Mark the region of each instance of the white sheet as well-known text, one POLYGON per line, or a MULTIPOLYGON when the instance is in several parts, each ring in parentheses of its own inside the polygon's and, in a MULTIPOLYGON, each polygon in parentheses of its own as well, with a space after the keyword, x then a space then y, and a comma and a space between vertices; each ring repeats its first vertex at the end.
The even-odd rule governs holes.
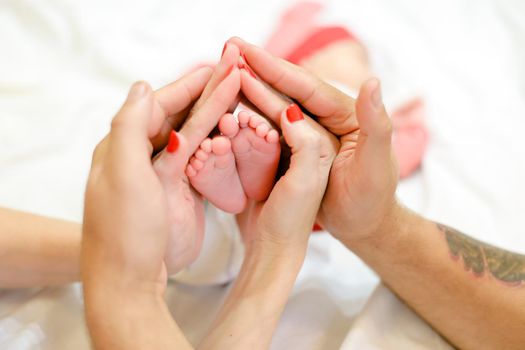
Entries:
MULTIPOLYGON (((195 62, 217 59, 225 39, 234 33, 261 44, 286 2, 275 0, 261 2, 236 0, 214 1, 92 1, 88 2, 19 0, 1 0, 0 13, 0 205, 76 220, 81 218, 82 194, 93 147, 107 130, 108 123, 134 80, 146 79, 156 88, 174 79, 195 62)), ((338 18, 357 33, 370 50, 376 72, 383 80, 387 100, 410 91, 420 91, 428 105, 428 121, 432 139, 422 172, 400 185, 400 197, 417 211, 458 228, 488 242, 525 252, 521 215, 525 208, 525 189, 521 181, 525 176, 525 117, 525 73, 522 63, 525 56, 525 10, 523 1, 485 1, 449 0, 429 3, 415 0, 339 0, 327 2, 331 9, 325 18, 338 18)), ((378 279, 355 258, 327 236, 313 236, 307 260, 278 329, 272 348, 338 349, 352 325, 346 348, 408 348, 407 343, 440 350, 440 339, 385 290, 374 293, 361 314, 357 317, 378 279)), ((82 317, 82 306, 77 286, 6 292, 0 294, 0 347, 18 349, 88 349, 88 344, 82 317)), ((226 287, 190 287, 174 284, 169 286, 168 301, 176 318, 193 343, 201 337, 226 292, 226 287)))

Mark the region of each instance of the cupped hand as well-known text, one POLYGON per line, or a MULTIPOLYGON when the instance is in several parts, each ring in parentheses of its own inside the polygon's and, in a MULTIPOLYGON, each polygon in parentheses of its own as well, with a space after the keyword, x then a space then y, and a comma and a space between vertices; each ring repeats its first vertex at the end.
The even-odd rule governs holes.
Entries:
POLYGON ((157 135, 164 121, 163 116, 165 110, 175 114, 192 102, 193 96, 184 93, 189 86, 196 96, 203 90, 212 72, 208 69, 199 71, 184 77, 155 95, 147 83, 136 83, 131 89, 126 101, 113 120, 110 132, 95 149, 85 195, 85 201, 82 248, 82 274, 86 293, 97 292, 99 283, 113 284, 119 291, 135 284, 134 289, 154 294, 162 293, 165 287, 166 269, 164 261, 169 229, 167 197, 160 181, 152 166, 151 157, 154 148, 151 139, 157 135), (166 99, 166 95, 172 94, 177 97, 166 99))
MULTIPOLYGON (((310 113, 322 125, 339 138, 341 145, 332 167, 326 193, 323 199, 318 218, 321 225, 339 239, 345 242, 371 237, 392 213, 396 209, 395 191, 397 184, 397 166, 391 147, 392 125, 382 102, 379 80, 373 79, 364 83, 356 101, 302 68, 275 57, 265 51, 238 38, 233 38, 229 40, 243 51, 250 66, 260 78, 277 91, 294 99, 310 113)), ((248 74, 243 74, 241 78, 243 91, 251 101, 267 115, 272 116, 275 121, 279 111, 275 103, 270 103, 268 98, 259 98, 263 94, 253 92, 257 86, 253 78, 250 82, 248 74)))
MULTIPOLYGON (((284 106, 278 116, 274 117, 281 129, 284 139, 291 152, 289 167, 274 186, 267 200, 263 202, 252 201, 244 212, 236 216, 244 242, 248 249, 255 244, 270 245, 279 250, 284 249, 288 253, 296 252, 303 255, 306 250, 306 244, 327 186, 331 166, 338 149, 339 144, 331 134, 302 112, 296 104, 287 104, 286 100, 266 89, 263 85, 259 85, 260 90, 256 91, 249 86, 244 93, 253 93, 252 97, 257 95, 277 108, 284 106)), ((249 74, 244 71, 240 76, 243 83, 249 74)), ((257 107, 258 98, 254 101, 257 107)))
MULTIPOLYGON (((225 67, 229 62, 225 59, 224 64, 214 70, 203 68, 188 75, 154 93, 146 83, 135 84, 123 106, 114 119, 110 133, 96 148, 86 191, 82 251, 82 269, 86 290, 92 291, 98 289, 89 287, 103 281, 124 288, 134 285, 133 289, 144 290, 159 295, 165 287, 167 273, 171 273, 190 263, 198 254, 202 239, 202 199, 190 187, 184 173, 186 163, 199 144, 210 132, 238 95, 239 85, 239 71, 225 67), (173 124, 183 124, 192 105, 199 98, 179 134, 173 131, 173 124), (169 139, 168 145, 158 154, 153 163, 151 158, 154 150, 162 148, 169 139)), ((234 50, 227 57, 236 62, 239 53, 234 50)))
MULTIPOLYGON (((240 89, 239 72, 237 68, 239 53, 238 48, 232 45, 224 53, 220 61, 213 70, 213 74, 202 91, 197 91, 187 84, 185 93, 193 99, 197 99, 193 107, 183 118, 170 118, 171 123, 165 123, 163 130, 167 130, 175 136, 173 128, 181 127, 177 136, 155 159, 153 165, 165 192, 167 201, 169 234, 165 260, 169 275, 175 273, 195 260, 200 252, 204 234, 204 209, 203 198, 191 185, 184 171, 191 155, 195 152, 202 141, 207 137, 217 124, 220 118, 231 106, 237 98, 240 89)), ((166 92, 166 99, 170 98, 166 92)))

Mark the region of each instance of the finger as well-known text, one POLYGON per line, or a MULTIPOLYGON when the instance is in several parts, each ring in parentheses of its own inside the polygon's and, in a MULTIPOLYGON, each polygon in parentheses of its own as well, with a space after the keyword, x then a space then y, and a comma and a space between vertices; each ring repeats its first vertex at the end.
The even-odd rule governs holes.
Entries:
POLYGON ((148 136, 148 129, 152 114, 154 102, 154 96, 151 88, 146 82, 138 82, 133 85, 124 104, 111 123, 111 129, 104 144, 104 154, 100 157, 99 170, 107 169, 108 179, 114 189, 121 188, 125 192, 136 187, 136 182, 140 179, 149 176, 152 170, 151 165, 151 156, 153 149, 148 136))
MULTIPOLYGON (((283 110, 287 109, 291 102, 287 97, 280 94, 259 80, 254 78, 242 68, 241 71, 241 87, 244 94, 261 112, 263 114, 269 118, 279 127, 281 123, 283 110)), ((340 146, 337 139, 319 124, 310 118, 306 118, 307 123, 315 130, 329 139, 332 147, 337 148, 340 146)))
POLYGON ((211 94, 199 107, 195 109, 191 116, 181 128, 180 133, 185 137, 188 142, 188 148, 190 153, 194 153, 200 144, 211 132, 216 126, 223 115, 229 110, 230 106, 237 96, 240 90, 240 84, 239 71, 236 66, 231 66, 229 74, 218 84, 216 88, 211 94))
MULTIPOLYGON (((264 210, 273 210, 272 215, 279 217, 283 211, 293 208, 294 215, 283 217, 281 224, 293 232, 307 234, 311 231, 327 182, 330 167, 321 165, 321 155, 322 135, 307 121, 308 117, 304 116, 298 105, 292 104, 282 112, 281 119, 282 132, 286 142, 290 147, 292 153, 288 170, 277 182, 264 206, 264 210)), ((296 238, 304 237, 301 235, 296 238)))
POLYGON ((174 179, 183 177, 186 166, 189 158, 188 151, 188 145, 184 136, 172 130, 170 133, 169 141, 166 147, 154 161, 153 166, 156 172, 159 176, 160 181, 167 186, 174 183, 174 179))
POLYGON ((386 164, 390 164, 392 153, 391 143, 392 133, 392 123, 386 111, 382 100, 380 82, 376 79, 371 79, 362 84, 356 105, 356 112, 360 127, 358 139, 358 158, 360 162, 364 162, 368 168, 373 172, 382 170, 386 164))
POLYGON ((111 129, 108 137, 111 143, 111 148, 119 153, 123 154, 134 153, 146 155, 151 155, 152 148, 148 136, 148 129, 151 119, 153 111, 153 92, 150 86, 145 82, 137 82, 131 88, 127 98, 123 105, 112 121, 111 125, 111 129))
POLYGON ((213 93, 218 86, 226 77, 230 74, 232 67, 237 67, 239 59, 240 53, 238 46, 226 43, 221 59, 215 68, 213 74, 210 79, 195 106, 196 109, 200 108, 213 93))
POLYGON ((283 136, 291 151, 290 167, 282 179, 284 182, 292 184, 299 184, 309 191, 314 187, 318 177, 314 173, 319 170, 321 150, 321 134, 308 123, 299 107, 293 104, 281 112, 281 124, 283 136))
POLYGON ((319 118, 319 122, 337 135, 342 135, 356 130, 358 126, 355 114, 355 101, 331 85, 324 82, 313 74, 308 72, 302 68, 274 56, 262 49, 246 42, 239 38, 233 38, 228 41, 239 47, 242 51, 251 68, 265 81, 276 90, 292 98, 314 115, 319 118))
POLYGON ((266 85, 261 81, 254 78, 245 70, 241 68, 241 89, 246 98, 254 105, 266 116, 278 126, 280 127, 281 117, 282 111, 285 109, 293 102, 278 93, 270 87, 266 85))
POLYGON ((155 92, 155 98, 157 102, 154 106, 154 111, 151 126, 149 129, 149 135, 152 140, 153 146, 157 149, 164 147, 172 130, 180 127, 187 115, 190 108, 196 99, 200 97, 206 85, 209 81, 213 71, 211 67, 203 67, 192 72, 186 75, 174 82, 160 89, 155 92))

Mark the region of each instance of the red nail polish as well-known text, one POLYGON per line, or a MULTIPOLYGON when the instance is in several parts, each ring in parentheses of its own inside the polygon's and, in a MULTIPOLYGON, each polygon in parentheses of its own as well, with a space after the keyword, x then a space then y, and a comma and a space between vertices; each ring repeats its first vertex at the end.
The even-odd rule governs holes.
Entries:
POLYGON ((228 42, 227 41, 224 45, 221 55, 221 59, 224 54, 228 46, 228 42))
POLYGON ((318 223, 314 223, 313 229, 311 230, 316 231, 322 231, 323 229, 318 223))
POLYGON ((173 129, 170 134, 169 141, 167 147, 167 152, 172 153, 176 152, 179 147, 179 140, 177 134, 173 129))
POLYGON ((293 123, 297 121, 302 120, 304 119, 303 114, 300 108, 296 104, 292 104, 287 108, 286 112, 287 118, 289 122, 293 123))

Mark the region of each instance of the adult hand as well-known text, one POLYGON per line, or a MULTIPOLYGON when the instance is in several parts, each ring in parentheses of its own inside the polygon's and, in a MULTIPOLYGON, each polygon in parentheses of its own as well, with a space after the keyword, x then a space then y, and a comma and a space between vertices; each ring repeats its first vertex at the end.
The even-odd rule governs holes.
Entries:
MULTIPOLYGON (((167 334, 180 335, 162 299, 168 271, 175 271, 191 262, 199 252, 203 232, 198 230, 200 197, 193 192, 185 179, 184 170, 189 157, 213 128, 237 96, 239 87, 238 70, 216 68, 213 78, 211 68, 203 68, 154 93, 146 83, 134 85, 125 103, 114 119, 110 133, 96 148, 86 191, 82 252, 82 271, 86 304, 86 318, 95 343, 103 347, 111 345, 117 348, 129 348, 131 340, 120 324, 141 325, 161 318, 159 331, 165 330, 167 334), (200 95, 202 100, 193 109, 189 121, 178 134, 171 129, 172 122, 181 124, 193 103, 200 95), (161 147, 168 136, 169 142, 165 150, 158 154, 152 165, 153 150, 161 147), (201 96, 206 85, 214 84, 214 90, 206 96, 201 96)), ((138 342, 133 347, 140 347, 140 341, 151 336, 140 331, 133 340, 138 342)), ((230 60, 238 57, 238 50, 229 54, 230 60)), ((158 339, 170 341, 173 337, 168 335, 158 339)))
MULTIPOLYGON (((396 208, 395 191, 397 184, 397 165, 391 149, 392 126, 381 99, 380 85, 376 78, 365 82, 356 101, 305 70, 281 59, 275 57, 265 51, 238 38, 234 38, 229 41, 234 43, 243 51, 248 62, 258 76, 277 91, 294 99, 317 119, 319 123, 340 138, 341 146, 333 164, 327 189, 318 218, 320 224, 337 238, 347 243, 370 237, 386 222, 396 208)), ((262 94, 253 92, 257 88, 256 79, 249 80, 249 74, 243 74, 241 79, 243 92, 261 111, 275 120, 282 107, 277 108, 278 102, 270 103, 270 96, 261 98, 262 94)))
MULTIPOLYGON (((154 121, 155 100, 152 89, 146 83, 137 83, 132 88, 124 105, 113 120, 110 133, 97 147, 94 153, 92 166, 86 190, 82 250, 82 274, 86 312, 86 320, 95 348, 128 348, 148 344, 149 336, 143 332, 129 338, 129 327, 136 328, 143 326, 142 317, 156 323, 162 333, 180 335, 162 299, 166 283, 167 273, 164 260, 168 238, 169 223, 167 199, 161 183, 153 168, 151 161, 153 146, 150 141, 148 129, 154 121)), ((202 90, 210 74, 206 74, 199 79, 183 79, 198 90, 202 90)), ((171 336, 163 339, 165 345, 184 343, 183 338, 171 336)), ((169 144, 173 145, 177 136, 173 135, 169 144)), ((178 164, 181 160, 174 157, 172 162, 178 164)), ((179 90, 185 84, 177 84, 179 90)))
POLYGON ((331 134, 302 112, 298 105, 292 104, 280 111, 279 124, 286 143, 290 148, 291 153, 289 168, 283 176, 276 183, 268 199, 264 202, 251 202, 247 210, 238 216, 238 220, 245 244, 249 246, 255 241, 260 244, 272 244, 280 248, 291 248, 302 250, 305 246, 307 241, 327 185, 331 166, 338 149, 339 144, 331 134))
POLYGON ((337 150, 337 145, 326 130, 316 127, 314 122, 302 113, 298 106, 293 104, 280 113, 279 122, 285 140, 291 149, 290 167, 282 177, 278 180, 265 203, 253 203, 239 218, 241 231, 246 245, 245 260, 233 287, 210 333, 205 339, 200 348, 227 349, 268 348, 273 333, 306 254, 307 242, 327 184, 331 165, 337 150))
MULTIPOLYGON (((240 87, 239 74, 237 67, 239 52, 238 48, 232 45, 225 50, 221 59, 214 69, 214 72, 203 91, 198 91, 200 96, 187 115, 188 103, 180 110, 184 117, 171 118, 172 123, 165 123, 164 127, 158 135, 163 135, 163 129, 172 130, 183 123, 180 133, 181 142, 177 144, 177 156, 180 161, 173 161, 168 148, 157 156, 153 165, 155 170, 158 175, 166 194, 168 209, 169 231, 168 246, 165 260, 169 274, 173 274, 195 260, 200 252, 204 233, 204 206, 202 196, 194 190, 183 170, 189 158, 197 149, 200 144, 216 126, 220 118, 230 107, 237 98, 240 87)), ((186 84, 186 95, 198 96, 197 91, 186 84)), ((158 136, 156 140, 162 137, 158 136)))

